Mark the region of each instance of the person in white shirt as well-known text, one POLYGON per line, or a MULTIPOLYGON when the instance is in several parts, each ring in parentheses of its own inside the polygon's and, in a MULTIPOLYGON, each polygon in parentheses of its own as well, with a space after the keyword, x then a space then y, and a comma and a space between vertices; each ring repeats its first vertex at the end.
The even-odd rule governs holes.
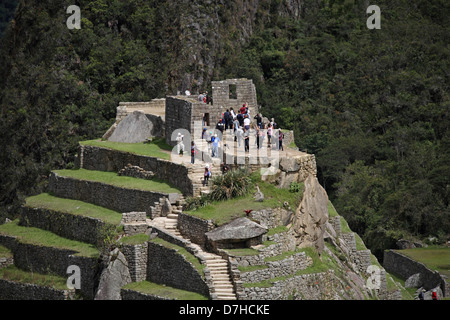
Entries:
POLYGON ((248 131, 250 128, 250 122, 251 122, 249 117, 250 116, 246 115, 244 117, 244 128, 248 131))
POLYGON ((179 156, 180 154, 181 151, 184 155, 184 147, 183 140, 184 136, 179 133, 178 134, 178 135, 176 139, 177 143, 177 152, 179 156))

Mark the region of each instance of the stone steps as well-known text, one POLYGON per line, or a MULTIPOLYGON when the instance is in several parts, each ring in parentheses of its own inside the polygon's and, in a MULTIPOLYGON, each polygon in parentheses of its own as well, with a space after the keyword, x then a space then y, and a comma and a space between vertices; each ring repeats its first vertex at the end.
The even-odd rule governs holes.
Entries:
MULTIPOLYGON (((236 300, 236 296, 234 293, 234 287, 231 281, 231 278, 228 272, 228 262, 221 257, 212 253, 205 252, 199 245, 192 243, 187 239, 189 243, 188 245, 197 257, 205 263, 209 271, 212 282, 212 292, 214 293, 218 300, 236 300)), ((178 218, 178 214, 173 211, 166 217, 159 217, 152 220, 148 220, 148 224, 165 230, 172 234, 183 238, 177 228, 178 218)))

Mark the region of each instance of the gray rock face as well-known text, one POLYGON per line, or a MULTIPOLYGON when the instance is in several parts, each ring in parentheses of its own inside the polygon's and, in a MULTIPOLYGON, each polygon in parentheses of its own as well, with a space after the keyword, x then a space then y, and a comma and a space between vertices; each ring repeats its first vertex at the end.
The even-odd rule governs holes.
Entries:
POLYGON ((405 287, 408 288, 418 288, 422 286, 421 274, 420 273, 416 273, 409 277, 405 282, 405 287))
POLYGON ((143 142, 147 139, 152 136, 153 124, 142 111, 135 111, 130 114, 118 124, 114 131, 111 135, 108 140, 113 142, 134 143, 138 143, 143 142))
POLYGON ((164 217, 165 217, 172 213, 172 206, 169 200, 170 199, 165 198, 163 204, 161 208, 161 216, 164 217))
POLYGON ((267 232, 267 228, 264 227, 259 224, 254 222, 247 218, 238 218, 227 224, 206 233, 209 240, 214 241, 237 240, 245 240, 254 238, 262 235, 267 232))
POLYGON ((99 286, 94 300, 121 300, 121 294, 120 296, 121 287, 131 282, 131 276, 128 268, 128 264, 126 259, 124 255, 118 250, 120 249, 115 249, 110 253, 108 266, 103 271, 101 275, 99 286))
POLYGON ((324 245, 324 237, 326 226, 328 219, 328 197, 326 192, 313 175, 309 175, 305 182, 305 189, 302 201, 297 209, 292 221, 292 228, 296 237, 297 245, 301 247, 311 246, 314 245, 320 254, 322 252, 324 245))

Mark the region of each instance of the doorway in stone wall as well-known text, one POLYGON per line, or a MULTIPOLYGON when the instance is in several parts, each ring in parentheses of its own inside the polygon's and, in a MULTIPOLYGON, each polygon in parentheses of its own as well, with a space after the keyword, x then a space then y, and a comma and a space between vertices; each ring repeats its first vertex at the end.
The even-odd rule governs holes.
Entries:
POLYGON ((204 113, 203 116, 203 120, 202 124, 205 128, 205 126, 209 126, 210 122, 210 114, 208 113, 204 113))

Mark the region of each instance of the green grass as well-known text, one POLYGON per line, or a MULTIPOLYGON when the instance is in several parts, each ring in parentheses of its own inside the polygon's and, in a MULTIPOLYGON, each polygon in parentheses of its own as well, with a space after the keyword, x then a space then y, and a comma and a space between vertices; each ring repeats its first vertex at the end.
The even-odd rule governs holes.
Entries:
POLYGON ((281 189, 271 184, 259 180, 259 173, 254 173, 250 176, 254 184, 257 183, 261 191, 264 195, 264 202, 256 202, 253 198, 256 188, 253 187, 247 195, 225 201, 215 201, 203 207, 189 211, 187 213, 205 220, 211 220, 218 226, 222 225, 238 218, 246 216, 244 210, 251 210, 256 211, 269 208, 281 208, 286 200, 294 211, 300 203, 303 193, 302 191, 295 193, 290 192, 289 189, 281 189))
POLYGON ((178 189, 168 184, 168 183, 156 180, 147 180, 124 176, 120 176, 113 172, 97 171, 81 169, 75 170, 56 170, 54 172, 61 176, 73 178, 81 180, 99 182, 124 188, 165 193, 183 193, 178 189))
POLYGON ((25 205, 34 208, 41 208, 69 214, 84 216, 99 219, 105 222, 116 226, 120 224, 122 217, 121 213, 88 203, 76 200, 60 198, 53 196, 47 193, 45 193, 27 198, 25 205))
POLYGON ((51 232, 33 227, 27 227, 19 226, 19 220, 14 220, 14 221, 1 225, 0 226, 0 234, 8 235, 17 237, 22 243, 48 247, 55 247, 55 248, 71 250, 77 252, 77 255, 88 257, 99 257, 99 251, 93 245, 61 237, 51 232))
POLYGON ((172 147, 166 144, 163 139, 156 139, 149 143, 125 143, 106 141, 99 139, 95 139, 97 140, 92 140, 80 142, 81 145, 88 146, 92 146, 105 148, 120 151, 126 152, 138 155, 147 156, 158 158, 166 160, 170 160, 170 154, 166 151, 172 151, 172 147))
POLYGON ((436 270, 442 274, 450 277, 450 247, 434 246, 430 246, 425 248, 421 248, 407 249, 398 251, 398 252, 426 265, 430 270, 436 270))
POLYGON ((237 248, 235 249, 226 249, 225 251, 229 254, 233 256, 246 256, 257 255, 261 253, 257 250, 252 248, 237 248))
POLYGON ((127 236, 120 239, 120 242, 124 244, 131 245, 137 245, 142 244, 150 240, 150 238, 148 235, 144 234, 136 234, 138 235, 127 236))
POLYGON ((276 227, 275 228, 269 229, 266 235, 269 236, 271 236, 275 234, 286 232, 289 230, 286 226, 282 225, 276 227))
POLYGON ((12 252, 7 248, 1 245, 0 246, 0 258, 12 258, 13 256, 12 252))
POLYGON ((333 217, 339 216, 338 215, 338 214, 336 210, 331 201, 328 201, 328 213, 330 218, 333 217))
POLYGON ((154 283, 147 281, 140 282, 134 282, 126 285, 121 289, 127 289, 140 292, 145 294, 149 294, 170 299, 183 300, 208 300, 208 298, 204 296, 197 293, 174 288, 167 286, 154 283))
POLYGON ((26 271, 19 269, 13 265, 0 269, 0 278, 6 280, 27 284, 32 284, 54 288, 60 290, 67 290, 67 278, 55 275, 49 274, 43 274, 32 272, 26 271))

